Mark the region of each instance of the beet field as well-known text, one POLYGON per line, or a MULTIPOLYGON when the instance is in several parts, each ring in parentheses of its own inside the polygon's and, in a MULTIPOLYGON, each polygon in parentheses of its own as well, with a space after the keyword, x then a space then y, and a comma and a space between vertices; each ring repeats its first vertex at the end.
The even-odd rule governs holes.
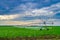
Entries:
MULTIPOLYGON (((0 26, 0 40, 40 40, 41 39, 42 40, 47 39, 51 39, 55 40, 56 39, 60 39, 60 26, 47 26, 49 30, 47 30, 43 28, 43 30, 40 30, 41 27, 35 26, 28 27, 18 26, 0 26)), ((44 25, 44 27, 45 27, 45 26, 44 25)))

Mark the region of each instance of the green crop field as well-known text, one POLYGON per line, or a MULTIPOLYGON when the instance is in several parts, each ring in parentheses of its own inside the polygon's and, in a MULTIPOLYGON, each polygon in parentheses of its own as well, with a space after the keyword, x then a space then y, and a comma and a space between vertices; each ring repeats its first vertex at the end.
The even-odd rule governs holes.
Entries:
POLYGON ((20 27, 8 26, 0 26, 0 37, 37 37, 47 35, 60 35, 60 27, 58 26, 48 26, 49 30, 45 30, 44 28, 44 30, 40 30, 40 26, 39 28, 23 28, 25 27, 20 28, 21 26, 20 27))

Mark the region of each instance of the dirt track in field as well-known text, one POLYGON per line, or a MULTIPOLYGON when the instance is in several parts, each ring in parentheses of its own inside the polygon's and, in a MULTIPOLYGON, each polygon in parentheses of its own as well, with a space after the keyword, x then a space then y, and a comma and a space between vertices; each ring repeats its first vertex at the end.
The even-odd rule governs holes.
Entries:
POLYGON ((4 38, 0 37, 0 40, 60 40, 60 36, 43 36, 39 37, 22 37, 10 38, 4 38))

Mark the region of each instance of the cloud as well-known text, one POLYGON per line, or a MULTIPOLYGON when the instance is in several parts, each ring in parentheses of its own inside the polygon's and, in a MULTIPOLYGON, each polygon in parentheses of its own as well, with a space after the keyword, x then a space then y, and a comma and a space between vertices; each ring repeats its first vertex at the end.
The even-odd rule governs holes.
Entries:
MULTIPOLYGON (((0 21, 0 25, 18 25, 29 26, 33 25, 36 26, 34 25, 40 26, 44 25, 43 22, 44 21, 46 20, 35 19, 37 20, 24 21, 0 21)), ((52 22, 51 19, 50 19, 46 21, 46 23, 50 23, 50 24, 45 24, 49 26, 50 25, 51 27, 52 24, 51 23, 54 22, 54 24, 52 25, 58 26, 60 22, 60 21, 55 20, 57 19, 52 19, 52 22)))
MULTIPOLYGON (((52 17, 60 11, 57 9, 60 9, 60 3, 56 3, 58 4, 54 4, 50 6, 41 8, 39 9, 32 9, 32 7, 27 9, 27 7, 26 6, 23 7, 22 5, 24 11, 24 7, 26 8, 24 12, 20 14, 22 14, 22 17, 28 16, 26 17, 31 16, 32 17, 39 16, 43 16, 52 17), (28 11, 28 9, 29 9, 29 10, 28 11)), ((19 7, 18 6, 18 8, 19 8, 19 7)))
POLYGON ((36 20, 24 21, 2 21, 1 20, 0 25, 27 25, 25 26, 34 25, 35 23, 38 24, 36 23, 41 23, 42 21, 43 20, 36 19, 36 20))
POLYGON ((9 20, 14 19, 20 16, 17 14, 13 14, 15 15, 0 15, 0 20, 9 20))
POLYGON ((42 9, 35 9, 37 10, 33 10, 32 13, 35 13, 32 15, 39 16, 48 16, 53 14, 54 16, 53 12, 54 13, 53 11, 42 9))
POLYGON ((36 16, 42 16, 40 15, 45 16, 52 16, 59 12, 60 10, 60 3, 56 3, 58 4, 54 4, 48 7, 46 7, 39 9, 35 9, 31 12, 35 14, 32 15, 36 14, 36 16))
POLYGON ((28 2, 24 4, 23 3, 11 10, 9 10, 13 12, 14 11, 21 10, 25 11, 35 9, 37 7, 37 3, 29 2, 28 2))
MULTIPOLYGON (((1 16, 0 14, 1 20, 3 20, 10 19, 8 20, 13 19, 19 18, 19 19, 23 18, 22 19, 25 17, 37 17, 38 15, 38 17, 44 16, 48 17, 52 17, 60 11, 57 9, 60 9, 60 3, 57 3, 50 6, 37 9, 35 6, 38 4, 34 3, 25 3, 27 4, 22 4, 19 6, 18 6, 12 10, 11 9, 11 13, 12 17, 8 15, 3 15, 1 16), (20 11, 23 10, 22 12, 20 11), (14 12, 17 11, 19 12, 14 12), (57 10, 57 11, 56 12, 56 10, 57 10), (13 15, 13 13, 14 13, 14 14, 13 15), (5 18, 5 16, 6 16, 6 17, 5 18), (11 18, 8 18, 9 17, 11 18)), ((42 18, 43 18, 44 17, 42 17, 42 18)))
POLYGON ((55 12, 56 10, 60 11, 60 3, 57 3, 53 5, 49 7, 48 7, 47 11, 48 9, 55 12))

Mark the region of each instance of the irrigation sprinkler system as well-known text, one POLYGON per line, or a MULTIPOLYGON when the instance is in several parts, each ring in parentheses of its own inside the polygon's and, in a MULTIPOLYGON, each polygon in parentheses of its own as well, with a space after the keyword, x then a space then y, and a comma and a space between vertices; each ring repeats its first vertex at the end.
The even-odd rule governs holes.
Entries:
POLYGON ((46 23, 46 21, 43 21, 42 25, 43 23, 44 25, 45 26, 41 26, 40 30, 45 30, 43 29, 48 30, 49 30, 48 26, 45 24, 52 24, 53 25, 54 24, 53 21, 50 23, 46 23))

